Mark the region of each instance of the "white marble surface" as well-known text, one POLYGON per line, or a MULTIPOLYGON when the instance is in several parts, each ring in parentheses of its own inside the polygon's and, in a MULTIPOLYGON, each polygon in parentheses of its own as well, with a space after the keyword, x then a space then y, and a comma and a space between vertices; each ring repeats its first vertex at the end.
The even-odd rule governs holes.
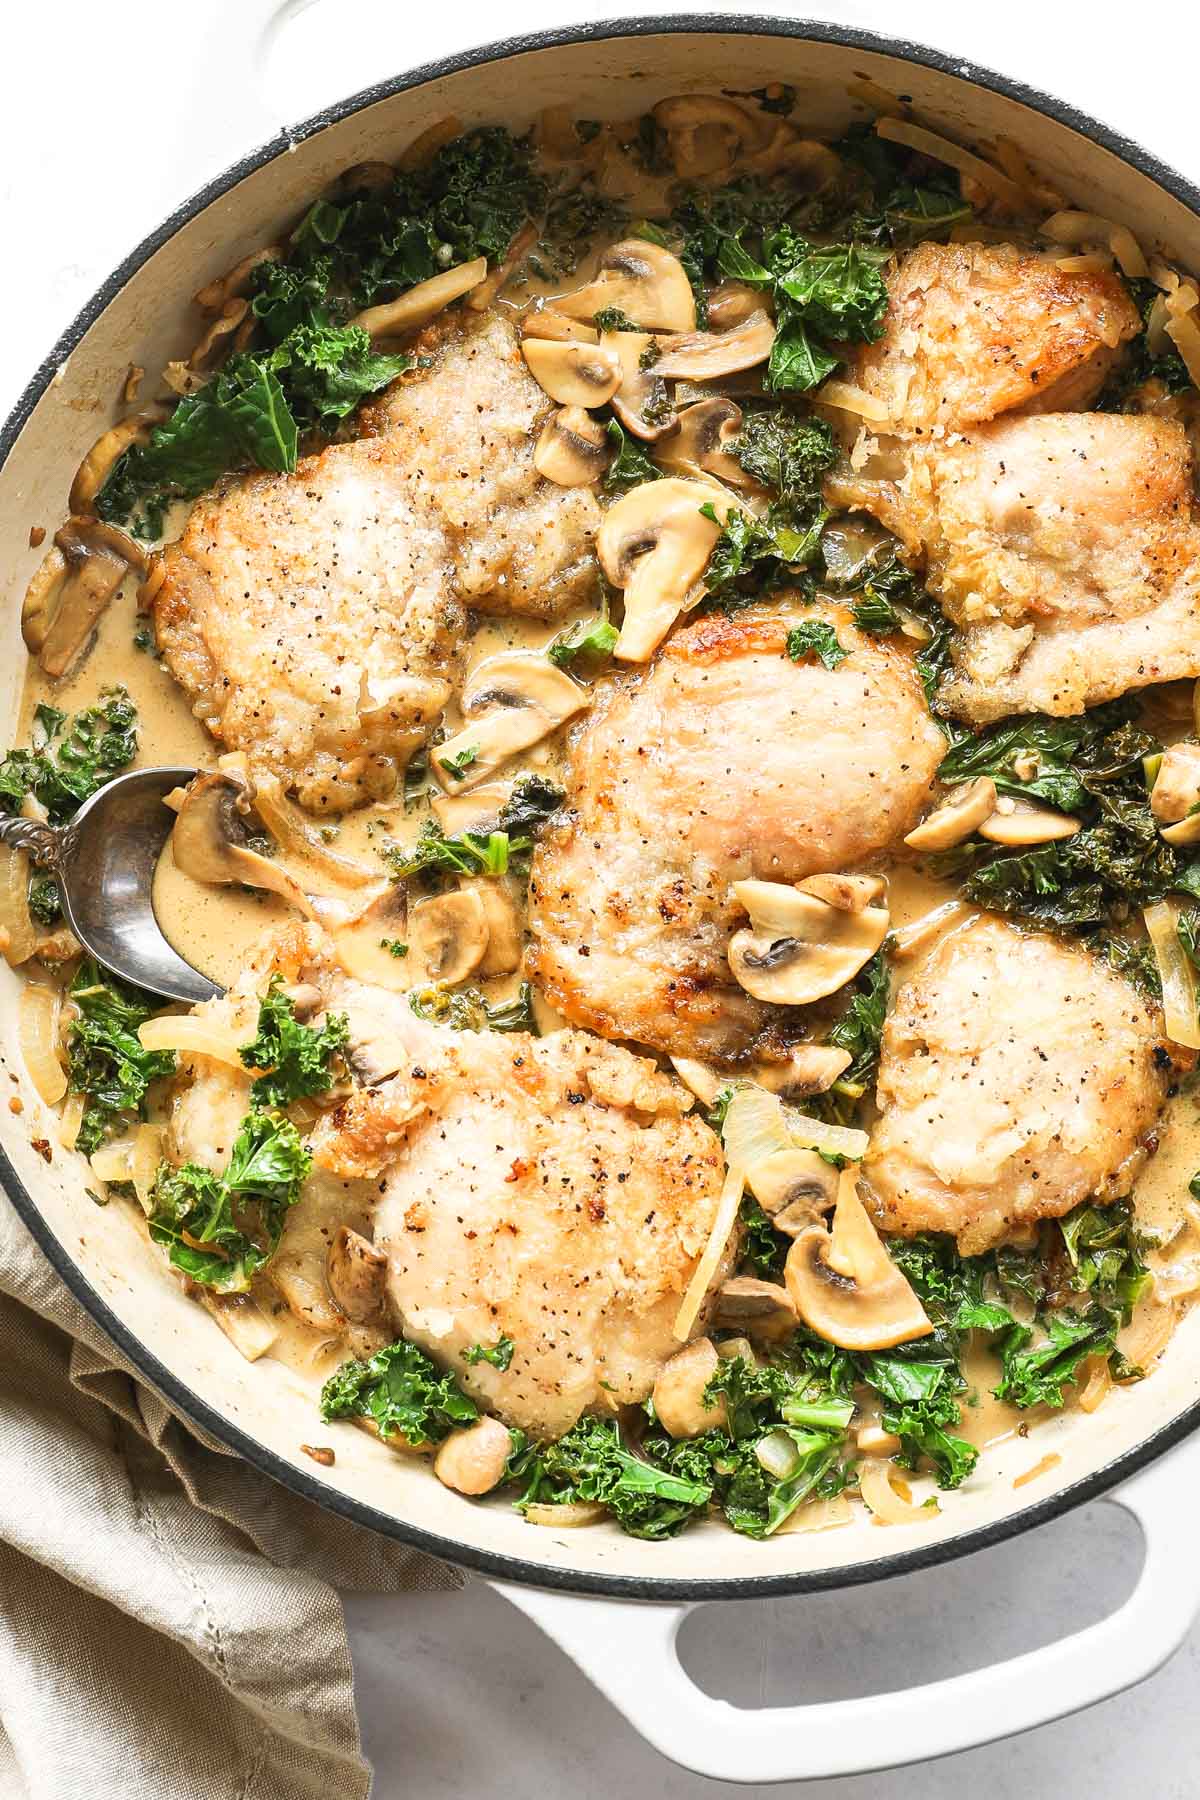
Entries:
MULTIPOLYGON (((0 82, 0 211, 10 260, 0 341, 0 407, 7 410, 32 370, 104 274, 177 201, 273 128, 396 69, 524 28, 635 12, 635 1, 521 0, 503 12, 473 0, 417 8, 390 0, 279 0, 282 20, 255 102, 253 71, 234 81, 251 23, 264 16, 267 0, 106 0, 46 0, 37 8, 6 9, 0 82), (142 85, 147 98, 126 112, 113 99, 142 85)), ((473 1582, 457 1597, 416 1600, 347 1599, 365 1742, 377 1768, 376 1800, 483 1800, 518 1794, 541 1800, 568 1790, 574 1800, 671 1800, 717 1792, 718 1786, 672 1767, 646 1746, 535 1627, 483 1584, 473 1582)), ((708 1690, 748 1706, 900 1688, 1055 1638, 1109 1611, 1129 1591, 1138 1563, 1137 1534, 1122 1514, 1101 1504, 1028 1538, 935 1573, 832 1597, 705 1608, 684 1627, 685 1661, 708 1690)), ((882 0, 789 7, 761 0, 753 11, 800 13, 899 31, 1056 91, 1129 133, 1196 176, 1194 54, 1200 34, 1193 5, 1158 7, 1149 31, 1131 30, 1125 14, 1106 39, 1103 8, 1020 0, 989 9, 952 0, 909 0, 902 17, 882 0)), ((810 1784, 813 1800, 894 1800, 913 1792, 937 1800, 978 1792, 993 1800, 1106 1800, 1136 1792, 1158 1800, 1193 1800, 1200 1747, 1200 1629, 1177 1657, 1144 1687, 1078 1718, 920 1770, 810 1784)), ((702 0, 657 0, 655 12, 723 10, 702 0)))

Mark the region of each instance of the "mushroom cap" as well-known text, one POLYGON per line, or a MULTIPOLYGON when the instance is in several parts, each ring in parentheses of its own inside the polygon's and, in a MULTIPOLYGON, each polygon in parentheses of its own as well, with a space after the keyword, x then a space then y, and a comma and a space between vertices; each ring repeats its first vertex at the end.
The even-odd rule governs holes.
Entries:
POLYGON ((753 484, 735 457, 725 447, 741 431, 743 412, 735 401, 725 396, 713 396, 681 410, 678 415, 678 430, 658 441, 652 454, 657 466, 682 476, 703 479, 707 472, 735 488, 753 484))
POLYGON ((990 777, 980 777, 951 790, 941 805, 904 838, 905 844, 920 851, 936 851, 953 847, 972 835, 990 818, 996 807, 997 792, 995 783, 990 777))
POLYGON ((293 878, 277 864, 248 847, 248 810, 244 785, 226 772, 207 772, 197 777, 186 789, 170 838, 175 865, 185 874, 198 881, 220 885, 241 884, 274 892, 311 918, 314 909, 293 878))
POLYGON ((726 1327, 742 1327, 753 1336, 777 1336, 794 1330, 797 1320, 795 1309, 786 1287, 753 1277, 739 1276, 727 1280, 719 1290, 715 1310, 716 1323, 726 1327))
POLYGON ((597 557, 608 580, 625 590, 625 618, 613 655, 623 661, 646 661, 667 633, 705 569, 722 526, 700 510, 710 504, 721 521, 734 502, 731 496, 717 485, 669 478, 644 484, 629 491, 606 513, 596 540, 597 557))
POLYGON ((1001 795, 992 813, 978 827, 979 835, 994 843, 1015 847, 1026 847, 1069 838, 1081 830, 1081 822, 1077 819, 1019 799, 1001 795))
POLYGON ((563 487, 590 485, 603 474, 609 460, 607 433, 603 425, 582 406, 569 406, 563 408, 549 418, 543 427, 534 450, 534 468, 545 478, 563 487))
POLYGON ((591 704, 588 693, 540 652, 512 650, 483 660, 471 671, 461 693, 461 708, 465 722, 458 733, 439 747, 431 759, 437 779, 448 792, 464 792, 486 781, 502 763, 558 728, 569 717, 591 704), (470 752, 466 766, 458 767, 455 759, 470 752))
POLYGON ((619 358, 622 373, 620 383, 612 398, 613 410, 627 430, 643 441, 654 442, 672 435, 677 428, 677 416, 673 403, 665 399, 666 389, 654 361, 645 361, 647 350, 657 342, 651 334, 632 332, 612 332, 604 334, 602 341, 619 358), (651 417, 651 402, 655 403, 651 417))
POLYGON ((574 293, 556 298, 555 309, 573 318, 592 319, 598 311, 608 307, 618 307, 645 329, 678 332, 694 331, 696 323, 695 300, 691 284, 681 262, 667 249, 649 241, 635 238, 620 241, 603 253, 595 279, 574 293))
POLYGON ((779 1230, 793 1236, 819 1222, 838 1200, 839 1171, 815 1150, 797 1147, 776 1151, 759 1159, 747 1171, 747 1184, 757 1201, 779 1230))
POLYGON ((752 924, 733 935, 728 950, 729 966, 742 989, 764 1002, 783 1005, 805 1005, 835 992, 853 978, 883 943, 891 920, 886 906, 866 905, 855 911, 835 906, 798 886, 760 881, 734 882, 732 895, 749 912, 752 924))
POLYGON ((330 934, 337 962, 346 973, 359 980, 394 992, 406 992, 414 983, 410 969, 411 949, 408 958, 393 954, 389 944, 407 939, 408 910, 406 889, 401 885, 390 883, 363 910, 343 924, 334 927, 330 934))
POLYGON ((450 986, 462 981, 481 966, 487 952, 489 931, 483 903, 478 892, 470 889, 459 889, 417 902, 408 912, 408 939, 413 967, 409 978, 424 976, 429 982, 450 986))
POLYGON ((622 374, 621 361, 614 351, 602 345, 527 336, 521 343, 522 353, 531 374, 551 399, 564 406, 599 407, 611 399, 621 384, 622 374))
POLYGON ((790 1298, 802 1320, 823 1339, 847 1350, 868 1351, 888 1348, 929 1334, 933 1328, 909 1282, 891 1260, 857 1192, 857 1169, 842 1171, 832 1231, 816 1226, 803 1230, 789 1249, 784 1278, 790 1298))

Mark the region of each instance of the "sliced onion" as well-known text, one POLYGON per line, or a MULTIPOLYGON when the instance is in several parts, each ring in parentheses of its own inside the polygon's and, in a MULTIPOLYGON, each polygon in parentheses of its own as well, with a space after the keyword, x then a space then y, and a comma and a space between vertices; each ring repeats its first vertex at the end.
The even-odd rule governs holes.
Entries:
POLYGON ((138 1200, 147 1216, 152 1209, 152 1191, 162 1158, 163 1133, 161 1128, 152 1124, 141 1124, 134 1134, 132 1151, 129 1163, 129 1177, 133 1183, 138 1200))
POLYGON ((1087 252, 1078 254, 1056 257, 1053 265, 1058 271, 1066 273, 1096 273, 1105 272, 1112 268, 1114 258, 1110 252, 1087 252))
POLYGON ((933 940, 974 916, 974 909, 962 901, 952 900, 943 903, 894 932, 890 948, 894 958, 904 959, 919 953, 930 946, 933 940))
POLYGON ((673 1328, 674 1336, 682 1342, 688 1340, 736 1223, 744 1186, 743 1168, 731 1162, 718 1201, 709 1237, 680 1306, 673 1328))
POLYGON ((138 1036, 143 1048, 148 1051, 177 1051, 189 1055, 200 1054, 237 1069, 245 1069, 240 1054, 240 1040, 230 1030, 215 1025, 206 1019, 189 1015, 163 1015, 147 1021, 139 1027, 138 1036))
POLYGON ((1171 1303, 1160 1301, 1154 1293, 1140 1299, 1136 1304, 1130 1325, 1120 1331, 1117 1338, 1117 1346, 1121 1354, 1135 1367, 1146 1370, 1153 1364, 1169 1342, 1176 1322, 1175 1308, 1171 1303))
POLYGON ((1090 1367, 1087 1379, 1078 1394, 1077 1403, 1081 1410, 1089 1414, 1096 1411, 1113 1386, 1109 1359, 1107 1355, 1099 1355, 1089 1359, 1090 1367))
POLYGON ((905 119, 883 117, 876 120, 874 129, 880 138, 902 144, 937 161, 941 161, 982 183, 1011 205, 1023 210, 1028 204, 1028 197, 1024 189, 990 163, 959 145, 905 119))
POLYGON ((880 553, 894 543, 892 536, 874 520, 863 518, 851 518, 827 526, 821 536, 821 552, 827 576, 839 586, 848 587, 859 581, 875 562, 880 553))
POLYGON ((525 1520, 535 1525, 553 1527, 577 1528, 597 1523, 606 1516, 606 1508, 598 1502, 575 1502, 571 1503, 533 1503, 524 1510, 525 1520))
POLYGON ((35 952, 38 936, 37 928, 29 913, 28 896, 30 865, 28 856, 23 851, 5 850, 4 867, 0 879, 0 945, 10 966, 17 967, 27 961, 35 952))
POLYGON ((1096 242, 1106 242, 1123 274, 1130 278, 1146 278, 1149 274, 1149 266, 1139 244, 1129 228, 1102 216, 1076 210, 1062 210, 1051 215, 1040 227, 1041 234, 1053 242, 1075 247, 1096 242))
POLYGON ((1167 1303, 1194 1293, 1200 1288, 1200 1256, 1183 1257, 1154 1271, 1154 1296, 1161 1303, 1167 1303))
POLYGON ((1179 909, 1173 902, 1161 901, 1143 910, 1143 917, 1152 946, 1162 986, 1165 1033, 1171 1040, 1187 1048, 1200 1049, 1200 1024, 1197 1017, 1197 1001, 1193 967, 1181 944, 1178 934, 1179 909))
POLYGON ((1063 1458, 1057 1453, 1051 1452, 1041 1458, 1035 1465, 1013 1480, 1012 1487, 1017 1490, 1038 1478, 1060 1464, 1063 1458))
POLYGON ((242 1294, 218 1295, 201 1287, 197 1296, 222 1330, 246 1360, 254 1362, 272 1348, 279 1335, 278 1329, 250 1296, 242 1294))
POLYGON ((100 1146, 89 1159, 91 1169, 98 1179, 106 1183, 127 1182, 130 1178, 130 1166, 133 1150, 134 1140, 131 1135, 100 1146))
POLYGON ((453 302, 480 285, 487 276, 487 261, 484 256, 439 273, 410 289, 398 299, 368 309, 354 316, 350 323, 366 331, 372 339, 392 335, 422 326, 453 302))
POLYGON ((796 1148, 810 1148, 858 1161, 865 1153, 869 1141, 867 1132, 826 1124, 784 1106, 780 1098, 757 1084, 748 1083, 737 1088, 726 1115, 722 1134, 728 1161, 748 1169, 771 1154, 796 1148))
POLYGON ((878 1522, 889 1525, 929 1523, 940 1509, 935 1505, 915 1504, 911 1499, 907 1483, 903 1482, 890 1462, 873 1459, 864 1464, 860 1472, 860 1494, 878 1522))
POLYGON ((22 990, 18 1008, 18 1040, 29 1077, 43 1102, 48 1105, 55 1105, 62 1100, 67 1090, 67 1077, 58 1053, 59 1025, 61 1010, 61 995, 57 989, 31 983, 22 990))
POLYGON ((838 379, 829 379, 813 397, 819 403, 858 415, 876 424, 887 425, 891 423, 891 417, 885 404, 877 398, 858 386, 838 379))
POLYGON ((786 1480, 795 1470, 799 1461, 799 1451, 787 1431, 775 1430, 763 1437, 755 1446, 756 1459, 769 1476, 777 1480, 786 1480))
POLYGON ((379 870, 333 852, 321 839, 318 832, 308 824, 300 810, 284 796, 279 778, 255 768, 248 773, 253 807, 269 834, 283 847, 294 851, 343 885, 359 886, 379 881, 379 870))
POLYGON ((86 1095, 80 1092, 73 1092, 68 1095, 60 1119, 57 1134, 60 1142, 65 1149, 74 1150, 86 1107, 86 1095))
POLYGON ((777 1536, 801 1532, 817 1532, 850 1524, 853 1517, 853 1509, 847 1494, 843 1492, 834 1496, 809 1500, 793 1510, 773 1534, 777 1536))
POLYGON ((1200 388, 1200 327, 1192 310, 1168 320, 1165 329, 1186 366, 1192 382, 1200 388))

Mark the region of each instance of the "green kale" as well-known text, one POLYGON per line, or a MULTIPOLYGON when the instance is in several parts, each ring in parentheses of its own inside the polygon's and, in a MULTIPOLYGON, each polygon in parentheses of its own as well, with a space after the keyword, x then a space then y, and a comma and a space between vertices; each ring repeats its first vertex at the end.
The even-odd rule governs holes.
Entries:
POLYGON ((606 492, 623 492, 649 481, 659 479, 663 473, 636 439, 626 432, 619 420, 612 416, 607 420, 606 431, 615 452, 604 476, 602 485, 606 492))
POLYGON ((1142 330, 1125 349, 1112 377, 1094 404, 1099 411, 1124 410, 1134 392, 1149 381, 1160 382, 1168 395, 1186 391, 1192 384, 1187 367, 1178 351, 1173 347, 1156 356, 1150 350, 1147 329, 1150 311, 1160 293, 1155 283, 1145 278, 1129 280, 1127 284, 1142 321, 1142 330))
POLYGON ((787 633, 786 654, 794 663, 816 655, 826 670, 835 670, 849 653, 839 644, 834 627, 824 620, 811 619, 803 621, 787 633))
POLYGON ((960 1421, 959 1393, 966 1387, 956 1361, 926 1360, 917 1355, 909 1357, 894 1353, 873 1355, 865 1360, 866 1379, 882 1400, 881 1427, 901 1439, 901 1460, 916 1468, 921 1457, 928 1458, 936 1470, 940 1487, 954 1489, 973 1472, 979 1452, 965 1440, 951 1434, 946 1428, 960 1421))
POLYGON ((256 1037, 239 1051, 243 1064, 248 1068, 266 1071, 251 1087, 251 1104, 258 1108, 283 1107, 303 1097, 328 1092, 334 1080, 330 1064, 335 1052, 345 1046, 349 1028, 345 1015, 326 1014, 319 1028, 308 1027, 296 1020, 293 1003, 283 989, 281 977, 273 976, 267 995, 260 1001, 256 1037))
POLYGON ((855 977, 848 1006, 831 1028, 827 1040, 830 1046, 850 1053, 852 1061, 832 1088, 829 1103, 837 1114, 839 1098, 856 1101, 873 1079, 878 1063, 882 1033, 887 1011, 890 988, 890 970, 885 952, 881 948, 855 977))
POLYGON ((295 1127, 281 1114, 254 1110, 245 1117, 232 1146, 226 1171, 219 1176, 196 1164, 161 1164, 152 1189, 148 1229, 152 1240, 166 1250, 171 1263, 191 1279, 222 1293, 245 1291, 252 1277, 271 1260, 279 1242, 289 1208, 296 1203, 312 1162, 295 1127))
POLYGON ((659 1466, 625 1449, 614 1421, 584 1416, 559 1440, 539 1447, 528 1447, 510 1463, 510 1479, 522 1482, 524 1490, 516 1504, 523 1509, 534 1503, 598 1502, 606 1507, 626 1534, 657 1541, 675 1535, 708 1505, 712 1492, 710 1483, 659 1466))
MULTIPOLYGON (((703 577, 709 600, 718 604, 735 602, 762 588, 784 584, 810 565, 818 553, 821 530, 830 514, 822 507, 806 525, 798 521, 790 505, 775 504, 762 519, 732 507, 727 513, 703 577)), ((699 509, 702 515, 719 524, 714 504, 706 502, 699 509)))
POLYGON ((551 662, 561 668, 568 668, 577 657, 607 657, 617 642, 619 633, 609 620, 606 612, 594 618, 575 621, 548 646, 546 653, 551 662))
POLYGON ((470 1366, 474 1366, 483 1360, 504 1373, 510 1366, 515 1345, 512 1339, 502 1334, 494 1345, 488 1346, 478 1343, 461 1352, 462 1359, 470 1366))
POLYGON ((34 873, 30 878, 27 895, 27 902, 30 914, 36 923, 51 928, 58 923, 62 915, 60 890, 55 877, 44 873, 34 873))
MULTIPOLYGON (((564 790, 556 783, 539 774, 526 774, 516 782, 499 815, 498 825, 510 838, 510 847, 525 840, 532 840, 560 806, 564 798, 564 790)), ((512 854, 524 854, 523 849, 512 854)))
POLYGON ((469 745, 449 756, 439 755, 436 759, 440 767, 454 780, 461 781, 465 779, 468 770, 478 759, 479 750, 477 745, 469 745))
POLYGON ((742 1226, 742 1264, 760 1279, 777 1279, 781 1273, 789 1244, 788 1239, 776 1231, 769 1217, 754 1198, 748 1192, 742 1200, 739 1214, 742 1226))
POLYGON ((497 876, 507 873, 510 858, 532 847, 528 837, 511 837, 505 829, 486 834, 467 832, 450 838, 445 835, 435 820, 427 820, 413 846, 389 845, 380 852, 396 879, 406 879, 418 875, 450 876, 483 874, 497 876))
POLYGON ((67 993, 76 1011, 67 1038, 68 1080, 70 1091, 86 1095, 86 1104, 76 1141, 77 1148, 88 1155, 142 1114, 150 1082, 175 1072, 175 1058, 172 1052, 147 1052, 137 1036, 138 1028, 162 1008, 161 1000, 102 972, 91 957, 83 958, 67 993))
POLYGON ((1141 1257, 1132 1205, 1126 1200, 1103 1206, 1085 1203, 1057 1222, 1072 1270, 1071 1287, 1077 1291, 1089 1293, 1120 1312, 1122 1323, 1128 1323, 1134 1305, 1152 1284, 1152 1277, 1141 1257))
POLYGON ((1120 1323, 1120 1314, 1095 1304, 1085 1312, 1069 1309, 1050 1311, 1043 1316, 1044 1336, 1035 1343, 1033 1329, 1017 1323, 1001 1340, 1002 1378, 993 1391, 998 1398, 1021 1408, 1042 1404, 1059 1409, 1064 1403, 1064 1387, 1075 1380, 1081 1363, 1092 1356, 1112 1357, 1116 1351, 1116 1332, 1120 1323))
POLYGON ((65 716, 56 708, 40 705, 34 716, 38 739, 33 748, 12 750, 0 763, 0 811, 16 813, 26 795, 31 795, 45 808, 51 824, 61 825, 71 818, 80 805, 132 761, 138 750, 137 711, 123 686, 103 689, 99 702, 75 715, 60 738, 65 716))
POLYGON ((855 243, 816 245, 785 224, 763 234, 761 261, 748 253, 739 238, 727 238, 718 250, 718 267, 729 278, 766 290, 771 295, 778 328, 764 380, 768 391, 808 391, 819 385, 842 362, 842 344, 875 341, 881 336, 889 298, 880 268, 887 252, 866 249, 855 243))
POLYGON ((797 509, 811 510, 820 503, 822 478, 835 461, 837 454, 830 427, 822 420, 804 419, 781 407, 773 410, 752 412, 745 416, 740 433, 728 449, 750 478, 775 491, 779 499, 797 509))
POLYGON ((384 1439, 399 1437, 413 1447, 440 1443, 456 1428, 472 1424, 480 1417, 475 1403, 465 1395, 452 1374, 440 1371, 423 1350, 401 1338, 365 1361, 346 1361, 324 1384, 319 1403, 324 1421, 360 1417, 370 1421, 384 1439))
POLYGON ((533 991, 530 982, 522 982, 516 996, 507 1002, 489 1004, 477 988, 471 987, 453 990, 439 985, 413 991, 408 998, 412 1011, 423 1020, 455 1029, 476 1031, 489 1030, 505 1033, 521 1031, 540 1036, 533 1009, 533 991))
POLYGON ((593 317, 592 323, 595 330, 601 333, 610 332, 632 332, 639 333, 644 329, 618 307, 612 306, 599 309, 593 317))

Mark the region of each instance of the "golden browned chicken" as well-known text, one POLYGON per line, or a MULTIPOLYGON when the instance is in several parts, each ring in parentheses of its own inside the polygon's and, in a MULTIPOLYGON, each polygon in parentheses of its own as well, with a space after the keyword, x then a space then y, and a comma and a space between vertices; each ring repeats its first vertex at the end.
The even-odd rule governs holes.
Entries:
POLYGON ((564 822, 545 833, 534 858, 530 886, 530 973, 564 1015, 609 1037, 634 1039, 673 1054, 729 1059, 747 1050, 771 1012, 734 983, 727 958, 730 935, 745 920, 730 896, 731 883, 746 877, 789 883, 819 871, 844 871, 899 841, 925 807, 944 747, 907 654, 857 632, 846 613, 781 603, 707 617, 674 633, 647 672, 604 684, 572 742, 564 822), (848 655, 835 669, 787 657, 788 629, 813 616, 829 619, 848 655))
POLYGON ((929 1230, 953 1233, 963 1254, 977 1254, 1033 1221, 1061 1216, 1090 1196, 1105 1202, 1127 1194, 1146 1156, 1171 1069, 1158 1015, 1129 984, 1086 950, 982 916, 943 939, 923 970, 900 989, 885 1027, 878 1081, 879 1116, 863 1168, 883 1227, 907 1235, 929 1230))
POLYGON ((893 429, 921 435, 937 428, 962 429, 1011 409, 1048 410, 1087 406, 1103 384, 1123 343, 1139 330, 1139 316, 1118 276, 1107 272, 1062 272, 1048 259, 1010 245, 925 243, 906 253, 888 275, 889 308, 883 337, 854 351, 847 377, 886 407, 893 429))
POLYGON ((596 578, 591 546, 600 511, 590 489, 556 487, 537 476, 532 460, 538 425, 551 406, 521 361, 513 326, 490 316, 433 339, 433 368, 417 378, 404 378, 371 410, 364 423, 376 434, 305 459, 293 475, 258 475, 234 480, 195 505, 180 541, 166 550, 152 604, 159 648, 209 730, 225 745, 274 770, 311 810, 335 812, 391 791, 397 772, 438 719, 456 673, 465 604, 484 610, 550 614, 591 590, 596 578))
MULTIPOLYGON (((289 1219, 271 1274, 295 1312, 319 1326, 325 1251, 344 1221, 369 1234, 388 1258, 387 1289, 395 1328, 430 1352, 487 1408, 534 1435, 558 1435, 585 1410, 608 1411, 646 1399, 664 1362, 680 1348, 672 1326, 711 1229, 725 1172, 719 1140, 690 1111, 692 1097, 648 1060, 574 1030, 544 1037, 454 1030, 417 1019, 407 997, 345 979, 320 933, 312 928, 285 932, 264 966, 229 995, 197 1010, 212 1022, 252 1036, 257 994, 271 966, 320 993, 323 1005, 347 1015, 354 1087, 311 1133, 314 1169, 289 1219), (505 1338, 514 1344, 508 1369, 463 1361, 463 1352, 505 1338)), ((207 1057, 190 1057, 177 1083, 169 1140, 170 1154, 221 1169, 246 1100, 248 1076, 207 1057)), ((731 1240, 712 1285, 725 1278, 737 1245, 731 1240)))
POLYGON ((1094 413, 1065 413, 998 421, 961 439, 916 451, 904 489, 926 553, 927 584, 962 633, 954 649, 955 674, 939 697, 947 709, 978 724, 1023 710, 1067 714, 1150 683, 1200 674, 1200 522, 1194 509, 1190 445, 1181 425, 1157 418, 1094 413))

